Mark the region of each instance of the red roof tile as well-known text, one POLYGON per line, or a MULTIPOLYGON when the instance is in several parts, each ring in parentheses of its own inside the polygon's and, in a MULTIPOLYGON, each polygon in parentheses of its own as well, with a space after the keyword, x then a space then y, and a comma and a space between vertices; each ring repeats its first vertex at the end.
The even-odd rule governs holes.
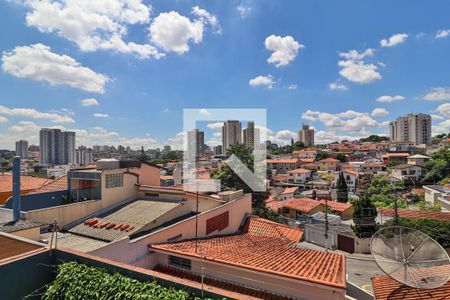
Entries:
MULTIPOLYGON (((327 205, 333 210, 341 213, 353 207, 353 205, 349 203, 345 203, 334 201, 329 201, 331 200, 327 201, 327 205)), ((325 201, 323 198, 320 202, 325 205, 325 201)))
POLYGON ((162 252, 200 258, 199 245, 201 243, 202 254, 201 258, 214 262, 278 276, 320 284, 342 289, 346 288, 345 256, 338 254, 300 248, 290 241, 273 235, 277 229, 267 230, 258 230, 250 223, 247 233, 235 235, 220 236, 197 240, 187 240, 178 242, 149 245, 149 249, 162 252))
POLYGON ((326 158, 321 160, 318 162, 325 163, 337 163, 341 162, 337 159, 333 158, 326 158))
POLYGON ((271 163, 272 164, 283 163, 294 164, 299 163, 299 159, 293 158, 286 158, 284 159, 267 159, 266 162, 267 164, 271 163))
POLYGON ((249 217, 246 222, 243 229, 243 233, 247 233, 256 235, 260 235, 264 236, 281 238, 295 243, 300 242, 303 232, 302 230, 282 224, 278 223, 263 218, 253 217, 249 217))
POLYGON ((296 169, 288 171, 288 173, 293 174, 302 174, 311 173, 311 171, 306 169, 300 168, 298 169, 296 169))
POLYGON ((59 178, 58 178, 53 181, 52 181, 33 191, 32 193, 42 193, 59 191, 63 191, 68 189, 68 185, 67 176, 63 176, 59 178))
MULTIPOLYGON (((28 191, 37 189, 48 183, 53 182, 53 180, 51 179, 37 177, 27 176, 22 176, 20 177, 21 185, 20 183, 21 191, 28 191)), ((4 175, 0 175, 0 193, 11 192, 12 192, 12 184, 13 178, 12 174, 2 174, 4 175)))
POLYGON ((289 194, 294 193, 299 189, 296 187, 288 187, 290 188, 285 188, 281 193, 281 195, 289 194))
POLYGON ((280 201, 277 204, 278 208, 284 207, 296 210, 306 214, 317 207, 322 205, 322 203, 318 201, 308 198, 291 198, 291 199, 280 201))
MULTIPOLYGON (((398 209, 398 213, 399 217, 409 219, 427 219, 445 221, 450 221, 450 212, 436 212, 432 211, 414 210, 402 209, 398 209)), ((379 208, 379 213, 385 216, 393 217, 394 215, 394 209, 388 208, 381 208, 380 210, 379 208)))

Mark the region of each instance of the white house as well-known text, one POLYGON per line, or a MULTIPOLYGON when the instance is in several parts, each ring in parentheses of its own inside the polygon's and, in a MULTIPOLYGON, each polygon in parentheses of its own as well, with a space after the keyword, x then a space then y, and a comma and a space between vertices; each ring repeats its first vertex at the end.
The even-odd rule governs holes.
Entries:
POLYGON ((288 171, 288 179, 287 177, 288 183, 305 183, 310 180, 311 180, 311 171, 307 169, 299 168, 300 169, 296 169, 288 171))
POLYGON ((441 211, 448 212, 450 212, 450 185, 438 186, 440 185, 425 185, 423 187, 425 191, 425 201, 432 205, 435 205, 439 203, 441 207, 441 211))
POLYGON ((422 165, 408 164, 401 164, 392 168, 392 171, 391 176, 395 178, 399 179, 403 181, 408 180, 413 180, 415 181, 421 178, 425 175, 426 171, 425 167, 421 166, 422 165))

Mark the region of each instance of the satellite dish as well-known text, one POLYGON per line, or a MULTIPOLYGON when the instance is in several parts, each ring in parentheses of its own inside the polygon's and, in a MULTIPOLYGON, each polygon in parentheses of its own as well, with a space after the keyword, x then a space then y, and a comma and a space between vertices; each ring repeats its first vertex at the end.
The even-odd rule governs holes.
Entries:
POLYGON ((441 287, 450 279, 450 259, 446 251, 434 240, 427 235, 417 230, 400 226, 392 226, 383 228, 374 234, 371 240, 371 252, 377 264, 381 269, 385 273, 393 279, 409 287, 421 289, 429 289, 441 287))

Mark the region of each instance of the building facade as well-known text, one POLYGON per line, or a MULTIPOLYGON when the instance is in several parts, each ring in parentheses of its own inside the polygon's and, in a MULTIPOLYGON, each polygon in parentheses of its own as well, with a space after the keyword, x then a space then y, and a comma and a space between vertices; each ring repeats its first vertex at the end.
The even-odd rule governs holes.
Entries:
POLYGON ((225 122, 222 128, 222 149, 224 155, 230 147, 231 145, 238 144, 242 143, 242 126, 240 121, 234 120, 229 120, 225 122))
POLYGON ((192 158, 194 158, 198 157, 202 154, 205 147, 204 138, 204 132, 197 129, 192 129, 194 130, 189 131, 187 137, 187 143, 188 141, 187 148, 188 156, 192 158))
POLYGON ((393 121, 389 123, 390 131, 390 138, 392 142, 411 142, 417 145, 420 144, 431 144, 431 116, 427 114, 417 113, 412 113, 400 117, 393 121))
POLYGON ((22 159, 27 159, 28 157, 28 141, 24 140, 20 140, 15 142, 15 155, 20 157, 22 159))
POLYGON ((76 160, 76 164, 82 166, 82 165, 86 165, 94 161, 93 156, 93 151, 91 148, 87 148, 84 146, 79 146, 78 149, 75 150, 76 160))
POLYGON ((252 149, 255 149, 255 145, 259 145, 260 142, 259 137, 259 129, 255 128, 255 126, 254 122, 248 122, 247 126, 248 127, 243 130, 243 143, 252 149))
POLYGON ((58 129, 52 129, 44 128, 40 130, 40 164, 46 165, 51 164, 71 164, 75 163, 75 132, 69 132, 71 131, 64 132, 58 129))
POLYGON ((314 147, 314 129, 313 129, 308 125, 302 125, 302 129, 299 131, 298 136, 299 141, 303 142, 305 146, 306 147, 311 148, 309 147, 314 147))

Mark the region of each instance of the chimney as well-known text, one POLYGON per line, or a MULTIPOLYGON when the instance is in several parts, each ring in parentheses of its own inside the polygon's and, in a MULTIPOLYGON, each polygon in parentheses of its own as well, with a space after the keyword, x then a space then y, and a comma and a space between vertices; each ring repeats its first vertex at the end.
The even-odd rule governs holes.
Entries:
POLYGON ((13 159, 13 221, 15 222, 21 219, 21 206, 20 185, 20 157, 16 155, 13 159))

